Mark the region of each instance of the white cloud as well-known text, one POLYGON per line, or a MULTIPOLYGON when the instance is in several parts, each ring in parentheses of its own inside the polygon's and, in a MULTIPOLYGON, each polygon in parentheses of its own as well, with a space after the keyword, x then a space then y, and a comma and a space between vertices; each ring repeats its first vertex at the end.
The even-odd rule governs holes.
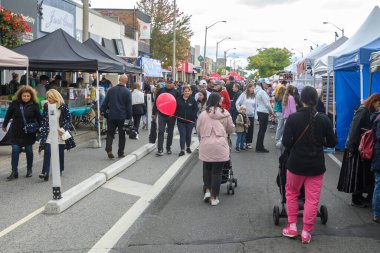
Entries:
MULTIPOLYGON (((191 0, 176 0, 181 11, 192 15, 191 24, 194 34, 191 40, 192 45, 201 45, 201 52, 203 52, 205 33, 205 26, 220 20, 227 20, 227 23, 219 23, 208 30, 207 43, 207 56, 215 59, 216 51, 216 42, 226 37, 232 37, 232 39, 224 41, 219 45, 220 58, 223 50, 236 47, 235 53, 239 56, 247 56, 256 54, 256 49, 266 47, 281 47, 294 48, 301 51, 305 54, 309 52, 310 43, 304 41, 304 37, 318 44, 330 43, 334 41, 334 32, 338 31, 331 25, 324 25, 322 21, 329 21, 345 29, 345 35, 349 37, 354 34, 375 6, 379 4, 379 0, 302 0, 191 0)), ((92 0, 92 7, 125 8, 133 8, 137 1, 107 0, 92 0)))

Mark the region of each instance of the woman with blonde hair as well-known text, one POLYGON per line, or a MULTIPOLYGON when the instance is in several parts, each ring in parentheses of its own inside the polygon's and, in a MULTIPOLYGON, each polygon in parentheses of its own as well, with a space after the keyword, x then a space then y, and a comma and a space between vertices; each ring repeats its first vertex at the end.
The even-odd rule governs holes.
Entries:
MULTIPOLYGON (((69 111, 68 107, 65 103, 61 95, 58 91, 54 89, 50 89, 46 94, 47 99, 49 104, 56 104, 57 110, 56 116, 58 124, 57 129, 58 133, 59 155, 60 167, 61 175, 64 168, 64 149, 68 150, 76 146, 73 137, 63 140, 62 137, 66 131, 69 131, 71 127, 71 115, 69 111)), ((43 107, 43 116, 41 130, 41 137, 39 151, 40 152, 44 149, 44 157, 42 173, 38 176, 48 182, 49 176, 51 157, 51 147, 50 145, 51 141, 49 131, 49 125, 48 104, 46 103, 43 107)))
POLYGON ((15 100, 10 105, 7 111, 2 127, 3 131, 6 132, 8 124, 12 118, 12 123, 10 129, 10 138, 12 146, 12 157, 11 159, 12 171, 11 175, 6 179, 8 180, 18 179, 18 169, 19 155, 23 147, 25 148, 27 163, 27 170, 26 177, 32 177, 33 155, 33 150, 32 146, 36 140, 36 133, 41 123, 41 116, 39 110, 36 92, 31 86, 20 86, 15 95, 15 100), (33 123, 33 129, 31 130, 26 128, 26 125, 29 125, 33 123))
POLYGON ((294 96, 295 88, 294 86, 290 85, 288 85, 285 92, 283 99, 283 104, 282 102, 283 110, 283 117, 285 121, 289 116, 291 114, 295 112, 296 112, 296 105, 294 96))

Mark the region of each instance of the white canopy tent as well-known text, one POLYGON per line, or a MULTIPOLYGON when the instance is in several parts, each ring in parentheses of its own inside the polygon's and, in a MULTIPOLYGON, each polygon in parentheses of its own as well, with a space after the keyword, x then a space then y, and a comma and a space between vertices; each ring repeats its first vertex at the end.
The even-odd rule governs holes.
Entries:
POLYGON ((29 65, 29 61, 27 56, 22 55, 15 52, 2 46, 0 46, 0 68, 19 69, 27 69, 29 65))
POLYGON ((323 74, 333 70, 333 58, 337 57, 356 49, 361 47, 376 39, 380 37, 380 31, 378 27, 380 23, 380 8, 376 5, 365 21, 357 31, 354 35, 338 48, 328 54, 323 56, 315 61, 314 72, 318 74, 323 74))

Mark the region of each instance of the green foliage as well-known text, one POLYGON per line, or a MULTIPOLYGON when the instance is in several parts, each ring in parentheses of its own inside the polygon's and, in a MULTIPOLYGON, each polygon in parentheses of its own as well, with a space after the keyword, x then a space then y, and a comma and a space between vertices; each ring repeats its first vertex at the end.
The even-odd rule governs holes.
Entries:
MULTIPOLYGON (((152 58, 159 59, 162 61, 165 68, 172 65, 173 51, 173 20, 174 8, 172 0, 141 0, 136 4, 142 11, 151 16, 152 19, 151 36, 150 46, 151 45, 152 58)), ((187 61, 189 56, 190 39, 193 34, 190 25, 191 15, 187 15, 179 10, 178 6, 176 6, 176 62, 183 61, 187 61)))
POLYGON ((248 63, 247 70, 251 70, 258 69, 261 77, 268 77, 274 75, 278 71, 283 69, 291 63, 290 58, 292 53, 288 49, 284 48, 283 49, 279 48, 264 48, 262 49, 258 49, 258 54, 253 56, 248 57, 248 63))

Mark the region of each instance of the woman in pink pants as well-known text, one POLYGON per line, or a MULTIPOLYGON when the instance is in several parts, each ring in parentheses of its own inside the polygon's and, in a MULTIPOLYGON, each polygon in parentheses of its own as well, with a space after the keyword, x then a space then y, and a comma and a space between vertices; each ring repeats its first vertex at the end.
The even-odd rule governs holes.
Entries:
POLYGON ((323 182, 323 177, 326 170, 323 148, 324 146, 333 147, 338 143, 334 133, 332 124, 327 115, 319 113, 315 109, 318 99, 317 91, 312 87, 308 86, 303 89, 301 96, 301 100, 303 107, 289 117, 286 122, 282 142, 286 149, 290 149, 290 153, 287 165, 286 199, 287 207, 288 222, 287 226, 283 229, 282 234, 287 237, 298 237, 298 232, 297 227, 298 199, 300 195, 300 189, 304 184, 305 192, 305 200, 303 216, 303 227, 301 235, 302 243, 309 243, 311 239, 310 233, 313 229, 318 210, 318 205, 323 182))

